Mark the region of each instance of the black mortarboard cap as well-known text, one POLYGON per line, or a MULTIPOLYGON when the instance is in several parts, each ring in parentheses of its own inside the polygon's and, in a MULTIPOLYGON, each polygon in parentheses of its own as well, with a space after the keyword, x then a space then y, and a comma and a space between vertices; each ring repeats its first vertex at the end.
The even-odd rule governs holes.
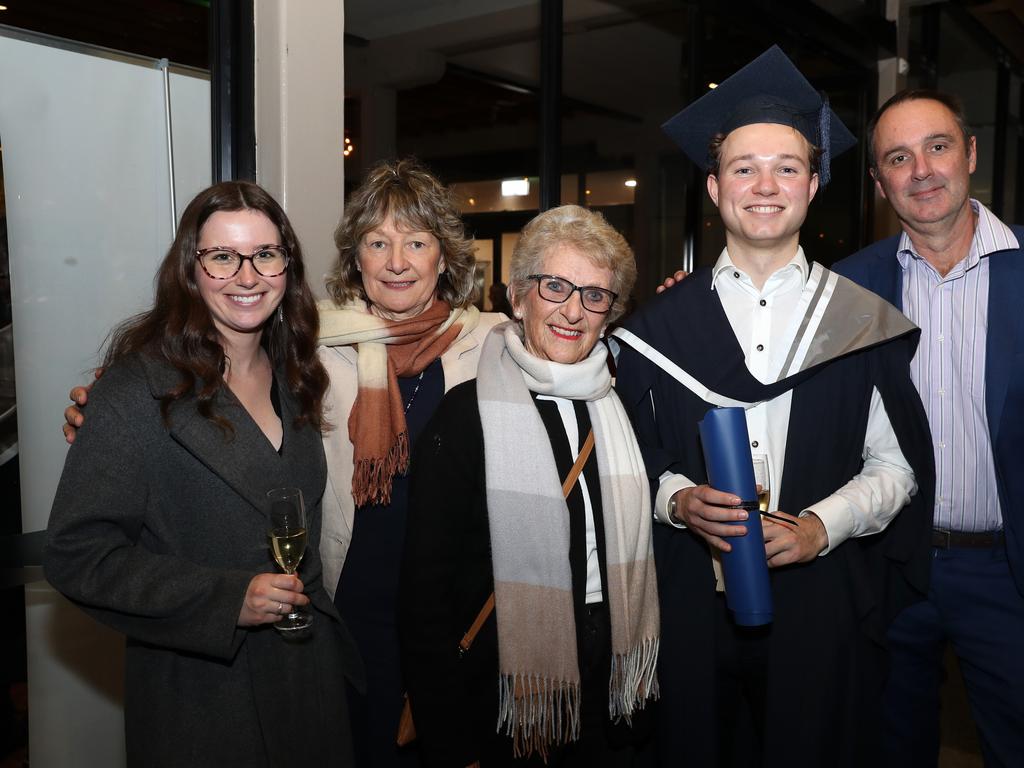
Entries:
POLYGON ((857 140, 830 108, 827 98, 813 87, 778 46, 774 45, 761 55, 667 121, 662 128, 684 151, 692 161, 705 170, 710 167, 708 152, 709 144, 717 133, 727 134, 737 128, 754 123, 773 123, 792 126, 823 151, 819 165, 819 180, 822 187, 829 182, 831 159, 854 146, 857 140))

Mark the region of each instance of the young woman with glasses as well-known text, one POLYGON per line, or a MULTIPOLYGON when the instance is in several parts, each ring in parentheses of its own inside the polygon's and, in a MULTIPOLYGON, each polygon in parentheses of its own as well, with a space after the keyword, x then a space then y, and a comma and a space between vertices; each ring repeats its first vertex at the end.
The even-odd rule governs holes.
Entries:
POLYGON ((309 541, 317 542, 326 469, 321 433, 328 378, 315 350, 319 316, 305 280, 301 248, 283 210, 263 189, 246 182, 223 182, 201 192, 186 208, 174 241, 159 269, 154 306, 116 328, 106 352, 104 374, 91 391, 89 415, 69 453, 51 514, 45 567, 52 584, 96 619, 127 635, 125 714, 128 764, 154 766, 215 765, 345 765, 352 760, 343 678, 362 682, 358 654, 322 583, 319 549, 308 546, 297 575, 282 574, 270 555, 268 491, 286 486, 300 489, 305 500, 309 541), (274 631, 273 624, 300 605, 317 616, 310 630, 298 638, 274 631))

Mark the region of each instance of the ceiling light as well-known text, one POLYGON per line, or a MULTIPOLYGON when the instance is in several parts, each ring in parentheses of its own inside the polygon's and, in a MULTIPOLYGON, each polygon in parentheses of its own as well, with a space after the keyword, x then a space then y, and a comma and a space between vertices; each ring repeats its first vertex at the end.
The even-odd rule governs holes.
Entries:
POLYGON ((520 196, 527 196, 529 193, 529 182, 527 178, 519 179, 503 180, 501 183, 501 192, 503 197, 520 196))
POLYGON ((710 89, 714 89, 718 87, 718 84, 714 82, 709 82, 706 86, 710 89))
POLYGON ((627 179, 624 183, 626 187, 633 188, 637 187, 637 181, 638 180, 630 178, 632 179, 627 179))

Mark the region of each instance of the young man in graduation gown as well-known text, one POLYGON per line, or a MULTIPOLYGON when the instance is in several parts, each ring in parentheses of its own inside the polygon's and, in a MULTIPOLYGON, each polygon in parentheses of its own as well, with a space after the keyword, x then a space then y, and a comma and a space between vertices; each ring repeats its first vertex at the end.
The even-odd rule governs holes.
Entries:
POLYGON ((855 144, 851 134, 776 46, 666 123, 665 128, 693 160, 708 170, 707 188, 725 223, 727 246, 712 269, 702 269, 649 303, 619 330, 618 387, 638 433, 655 494, 655 551, 662 607, 660 763, 690 766, 870 766, 879 744, 880 697, 885 671, 885 626, 895 611, 926 588, 930 498, 933 469, 925 416, 908 371, 918 330, 888 303, 806 259, 798 240, 809 202, 827 181, 829 158, 855 144), (760 628, 739 627, 729 613, 714 560, 730 552, 729 538, 744 534, 747 511, 728 508, 746 501, 709 488, 697 427, 706 410, 720 405, 745 406, 751 454, 764 454, 770 466, 770 519, 762 520, 775 620, 760 628))

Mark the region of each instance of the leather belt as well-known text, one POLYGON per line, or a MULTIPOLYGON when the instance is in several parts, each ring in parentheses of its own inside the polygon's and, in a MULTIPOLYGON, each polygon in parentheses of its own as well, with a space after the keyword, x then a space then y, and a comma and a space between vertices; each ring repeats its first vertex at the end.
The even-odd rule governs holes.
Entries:
POLYGON ((993 547, 1003 542, 1005 533, 1001 530, 982 532, 966 532, 932 529, 932 547, 943 549, 960 548, 984 548, 993 547))

